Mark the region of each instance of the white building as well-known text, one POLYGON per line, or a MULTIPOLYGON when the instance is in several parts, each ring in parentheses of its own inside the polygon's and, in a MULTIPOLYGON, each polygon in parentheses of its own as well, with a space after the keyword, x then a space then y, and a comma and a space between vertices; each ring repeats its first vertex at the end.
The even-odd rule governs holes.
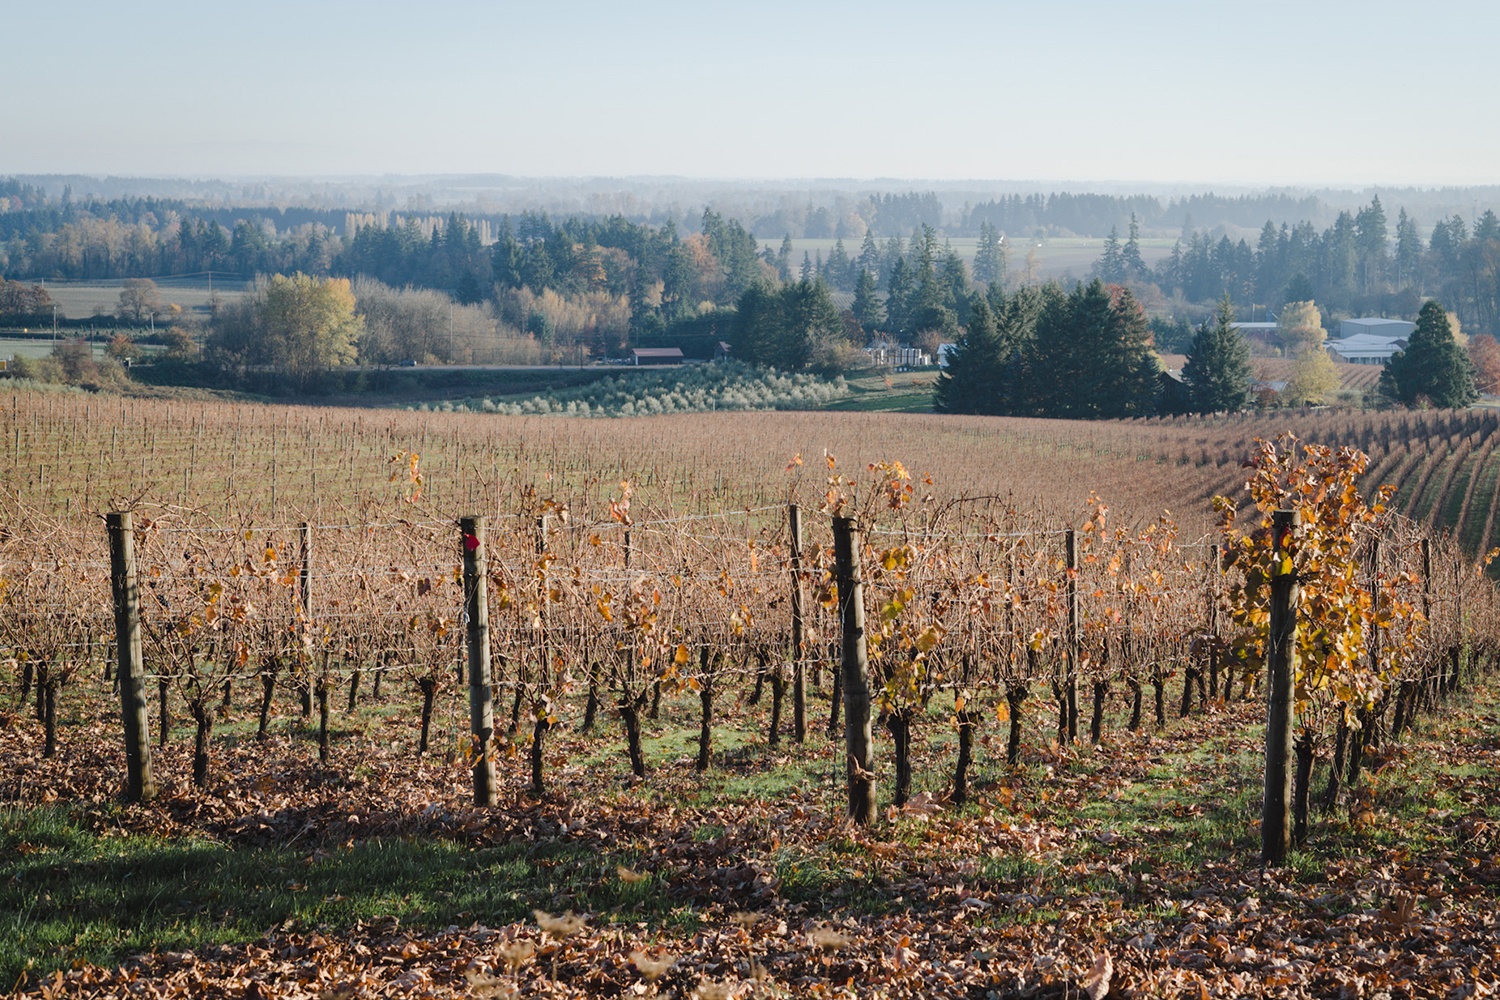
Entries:
POLYGON ((1398 350, 1405 350, 1408 341, 1403 337, 1397 338, 1374 334, 1356 334, 1339 339, 1326 341, 1325 346, 1335 359, 1357 364, 1385 365, 1398 350))

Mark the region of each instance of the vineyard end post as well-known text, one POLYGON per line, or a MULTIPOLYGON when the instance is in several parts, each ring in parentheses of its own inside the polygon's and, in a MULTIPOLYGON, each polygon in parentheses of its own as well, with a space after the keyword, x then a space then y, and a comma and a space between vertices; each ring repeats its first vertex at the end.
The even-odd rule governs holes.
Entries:
POLYGON ((1290 563, 1288 545, 1300 525, 1300 513, 1292 510, 1273 511, 1273 563, 1270 584, 1270 615, 1267 657, 1268 712, 1267 716, 1261 862, 1280 866, 1286 859, 1292 839, 1291 812, 1293 735, 1294 720, 1293 685, 1298 585, 1295 570, 1290 563))
POLYGON ((1065 539, 1067 577, 1066 582, 1067 614, 1067 673, 1064 687, 1066 699, 1067 723, 1066 731, 1069 743, 1076 742, 1078 722, 1077 707, 1078 668, 1082 651, 1078 583, 1078 575, 1080 566, 1078 537, 1075 529, 1067 528, 1065 539))
POLYGON ((876 816, 872 747, 873 740, 860 554, 860 531, 854 518, 833 517, 833 527, 842 642, 842 662, 841 669, 845 717, 846 753, 850 817, 857 824, 869 826, 876 816))
POLYGON ((463 517, 460 522, 463 557, 467 657, 471 728, 474 738, 473 789, 475 805, 492 806, 497 802, 495 764, 492 746, 493 720, 487 590, 487 554, 485 548, 485 517, 463 517))
POLYGON ((788 507, 790 545, 791 585, 791 652, 793 659, 793 710, 794 738, 797 743, 804 742, 806 734, 805 644, 802 575, 802 529, 800 509, 795 503, 788 507))
POLYGON ((146 702, 143 686, 144 671, 139 613, 139 595, 135 564, 133 514, 128 512, 110 512, 106 516, 111 556, 111 580, 116 630, 117 671, 116 676, 120 694, 125 742, 127 773, 126 798, 133 802, 148 802, 156 796, 157 790, 152 772, 146 702))

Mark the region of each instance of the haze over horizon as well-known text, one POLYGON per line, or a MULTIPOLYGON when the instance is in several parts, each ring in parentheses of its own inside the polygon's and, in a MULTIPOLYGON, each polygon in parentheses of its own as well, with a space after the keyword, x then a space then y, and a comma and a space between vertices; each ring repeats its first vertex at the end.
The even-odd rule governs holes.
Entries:
POLYGON ((548 5, 439 0, 415 15, 395 2, 297 4, 268 0, 249 16, 174 0, 110 6, 94 0, 62 0, 49 6, 11 4, 5 18, 14 37, 56 41, 12 48, 9 76, 20 83, 0 109, 0 174, 77 174, 160 177, 341 176, 503 174, 521 177, 675 177, 736 180, 808 178, 1056 181, 1268 187, 1460 186, 1494 183, 1500 155, 1500 91, 1465 48, 1500 26, 1497 8, 1471 0, 1439 0, 1414 13, 1391 2, 1262 3, 1251 22, 1183 0, 1146 0, 1126 12, 1100 0, 1050 6, 942 1, 917 11, 889 1, 800 5, 774 0, 747 13, 672 0, 631 7, 584 1, 548 5))

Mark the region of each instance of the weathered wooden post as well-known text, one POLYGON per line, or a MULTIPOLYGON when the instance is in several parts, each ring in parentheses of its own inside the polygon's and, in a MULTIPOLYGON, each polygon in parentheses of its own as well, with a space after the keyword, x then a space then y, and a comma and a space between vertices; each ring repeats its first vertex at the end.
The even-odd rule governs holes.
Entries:
MULTIPOLYGON (((552 687, 552 667, 549 637, 549 616, 550 585, 548 579, 547 553, 550 518, 544 515, 537 519, 537 544, 539 593, 538 598, 540 629, 538 656, 539 668, 537 682, 544 692, 552 687)), ((539 796, 544 793, 544 738, 551 726, 551 717, 545 702, 540 700, 533 707, 533 736, 531 750, 532 794, 539 796)), ((518 706, 522 687, 518 675, 516 696, 518 706)))
MULTIPOLYGON (((304 521, 299 524, 300 545, 299 560, 299 594, 301 621, 300 625, 302 660, 306 672, 310 673, 314 657, 312 603, 311 566, 313 547, 313 529, 311 523, 304 521)), ((302 714, 305 719, 311 715, 313 687, 318 683, 312 676, 303 675, 302 679, 302 714)))
POLYGON ((793 659, 793 710, 794 738, 797 743, 805 742, 806 731, 805 649, 802 575, 802 531, 800 509, 796 504, 790 504, 788 510, 789 519, 791 582, 791 652, 793 659))
POLYGON ((1288 546, 1300 525, 1299 511, 1279 510, 1273 513, 1273 545, 1267 657, 1268 715, 1267 713, 1261 862, 1278 866, 1285 861, 1292 839, 1292 766, 1294 711, 1293 688, 1298 583, 1288 546))
POLYGON ((133 514, 128 512, 108 512, 106 520, 110 540, 112 589, 115 618, 117 661, 116 677, 120 694, 125 741, 127 773, 126 799, 133 802, 145 802, 155 798, 157 791, 151 767, 149 736, 143 680, 144 675, 133 537, 133 514))
MULTIPOLYGON (((1210 700, 1217 700, 1219 688, 1220 646, 1221 641, 1219 603, 1220 588, 1223 572, 1219 543, 1212 543, 1209 548, 1209 584, 1210 588, 1208 616, 1210 641, 1208 675, 1208 694, 1210 700)), ((1227 691, 1228 683, 1227 678, 1225 686, 1227 691)))
POLYGON ((1066 532, 1066 565, 1067 569, 1066 588, 1067 610, 1067 673, 1064 681, 1066 704, 1065 708, 1067 719, 1066 731, 1068 743, 1076 742, 1078 726, 1077 700, 1078 666, 1081 655, 1080 616, 1077 580, 1079 569, 1078 541, 1075 529, 1069 528, 1066 532))
POLYGON ((492 806, 496 803, 496 778, 492 744, 493 722, 487 592, 487 559, 484 547, 485 521, 484 517, 464 517, 460 522, 463 556, 467 656, 471 727, 474 739, 473 789, 475 805, 492 806))
POLYGON ((861 535, 855 519, 835 516, 833 520, 837 582, 842 638, 842 681, 845 721, 846 763, 850 818, 857 824, 870 825, 875 817, 875 776, 873 772, 871 699, 869 687, 860 555, 861 535))

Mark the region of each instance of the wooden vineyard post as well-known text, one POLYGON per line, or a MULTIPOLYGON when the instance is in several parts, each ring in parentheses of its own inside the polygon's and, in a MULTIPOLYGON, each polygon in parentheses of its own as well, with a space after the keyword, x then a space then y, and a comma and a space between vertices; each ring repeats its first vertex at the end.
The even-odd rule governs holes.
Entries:
MULTIPOLYGON (((547 553, 550 518, 544 515, 537 519, 537 553, 540 570, 538 604, 541 625, 538 650, 539 668, 536 683, 544 690, 550 690, 553 666, 549 638, 549 621, 548 602, 550 598, 550 586, 547 575, 547 553)), ((533 707, 533 736, 531 748, 532 794, 539 796, 544 793, 543 752, 545 735, 550 728, 550 708, 542 698, 533 707)), ((516 695, 518 706, 522 690, 521 679, 518 675, 516 695)))
POLYGON ((1268 715, 1267 713, 1261 860, 1263 864, 1279 865, 1284 863, 1291 844, 1292 828, 1293 681, 1298 584, 1287 546, 1300 525, 1300 515, 1298 511, 1278 510, 1273 513, 1273 564, 1270 585, 1270 614, 1267 656, 1268 715))
POLYGON ((117 662, 116 681, 120 692, 125 741, 127 773, 126 799, 133 802, 148 802, 156 796, 157 790, 152 773, 146 703, 143 687, 143 663, 133 536, 133 515, 129 512, 110 512, 106 516, 111 556, 111 580, 115 618, 117 662))
POLYGON ((842 680, 845 720, 846 763, 850 818, 857 824, 870 825, 875 817, 875 791, 872 754, 872 727, 861 569, 859 559, 860 533, 855 519, 835 516, 833 522, 837 581, 842 643, 842 680))
POLYGON ((484 517, 464 517, 460 522, 463 557, 467 657, 471 728, 474 738, 473 788, 475 805, 492 806, 496 803, 496 774, 492 747, 493 723, 487 593, 487 559, 484 547, 485 521, 484 517))
MULTIPOLYGON (((299 524, 300 545, 299 562, 299 595, 301 648, 306 669, 310 673, 314 657, 312 634, 312 601, 311 564, 313 548, 313 529, 311 523, 304 521, 299 524)), ((304 719, 311 714, 313 688, 317 682, 314 678, 304 675, 301 679, 303 683, 302 698, 302 712, 304 719)))
POLYGON ((802 535, 800 509, 796 504, 790 504, 788 510, 789 519, 791 582, 791 651, 793 659, 793 712, 794 738, 797 743, 804 742, 806 733, 805 645, 804 628, 803 589, 801 580, 802 566, 802 535))
MULTIPOLYGON (((1432 622, 1432 583, 1430 539, 1424 535, 1420 541, 1420 554, 1422 566, 1423 591, 1422 600, 1424 621, 1432 622)), ((1436 697, 1443 668, 1440 663, 1437 667, 1426 665, 1423 669, 1424 700, 1430 708, 1436 705, 1436 697), (1437 676, 1435 680, 1432 675, 1435 668, 1437 676)))
POLYGON ((1066 704, 1065 709, 1067 718, 1066 731, 1068 743, 1077 741, 1077 701, 1078 665, 1081 654, 1079 599, 1077 581, 1079 565, 1078 541, 1075 529, 1068 528, 1065 535, 1067 576, 1066 583, 1067 615, 1067 674, 1064 681, 1066 704))
MULTIPOLYGON (((1208 675, 1208 693, 1210 701, 1217 701, 1219 689, 1220 643, 1219 598, 1222 575, 1222 561, 1219 543, 1212 543, 1209 549, 1209 603, 1208 616, 1210 641, 1208 675)), ((1228 684, 1227 678, 1225 685, 1227 692, 1228 684)))

